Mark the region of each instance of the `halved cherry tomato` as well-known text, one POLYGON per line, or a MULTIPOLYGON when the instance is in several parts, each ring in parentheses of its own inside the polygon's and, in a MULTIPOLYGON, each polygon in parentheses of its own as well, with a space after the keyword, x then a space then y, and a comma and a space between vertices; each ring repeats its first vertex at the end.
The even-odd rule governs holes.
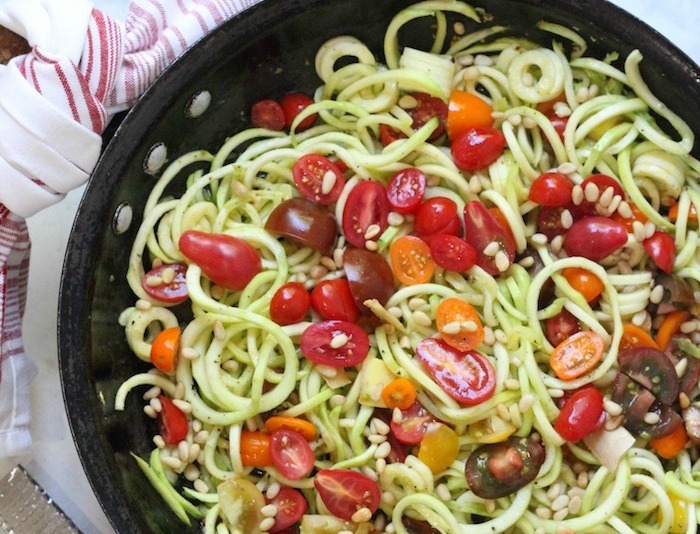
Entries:
POLYGON ((643 329, 631 323, 626 323, 623 328, 623 332, 619 347, 619 353, 631 348, 648 347, 658 349, 658 346, 649 333, 643 329))
POLYGON ((308 504, 304 496, 298 491, 294 489, 286 487, 282 487, 277 495, 274 499, 266 499, 266 504, 270 504, 274 505, 277 511, 273 527, 268 531, 272 534, 280 534, 287 531, 285 530, 299 522, 307 511, 308 504))
POLYGON ((349 193, 342 215, 342 229, 347 241, 358 248, 364 248, 367 240, 365 236, 370 226, 376 225, 379 229, 370 239, 376 241, 388 226, 387 220, 390 208, 386 190, 382 184, 372 180, 366 180, 358 183, 349 193))
POLYGON ((554 429, 566 440, 572 442, 577 442, 589 434, 594 431, 599 422, 604 409, 603 406, 603 397, 596 387, 585 387, 575 392, 564 404, 554 424, 554 429))
POLYGON ((531 183, 528 199, 542 206, 548 206, 552 207, 561 206, 565 206, 571 202, 571 195, 573 188, 573 184, 564 174, 557 172, 548 172, 540 175, 531 183))
POLYGON ((292 170, 294 181, 298 189, 305 197, 322 205, 329 205, 337 201, 346 183, 342 173, 334 163, 325 156, 317 154, 304 154, 294 164, 292 170))
POLYGON ((379 506, 381 491, 377 482, 356 471, 333 469, 320 469, 314 478, 314 486, 318 492, 324 504, 333 515, 350 522, 354 513, 361 508, 367 508, 373 514, 379 506))
POLYGON ((282 428, 271 433, 270 444, 270 452, 272 463, 280 472, 284 476, 292 480, 298 480, 308 475, 313 470, 315 457, 313 451, 305 438, 299 432, 282 428))
MULTIPOLYGON (((281 107, 284 113, 285 119, 285 126, 290 129, 295 118, 305 109, 314 102, 311 97, 303 93, 296 92, 284 96, 281 101, 281 107)), ((299 123, 296 128, 297 133, 313 126, 318 116, 314 113, 299 123)))
POLYGON ((573 335, 555 347, 550 356, 550 365, 558 377, 563 380, 572 380, 589 372, 600 361, 604 348, 604 343, 602 337, 594 331, 582 331, 573 335))
POLYGON ((489 213, 493 216, 497 223, 507 232, 511 239, 515 242, 515 238, 511 228, 508 220, 504 214, 499 208, 494 206, 488 208, 489 213))
POLYGON ((240 450, 241 460, 244 466, 258 467, 258 468, 272 465, 271 448, 271 436, 268 432, 243 430, 241 433, 240 446, 240 450))
MULTIPOLYGON (((671 502, 673 513, 673 519, 669 530, 669 534, 685 534, 688 529, 688 508, 695 505, 694 504, 685 500, 682 496, 678 496, 673 493, 669 493, 668 495, 671 502)), ((657 513, 658 523, 660 524, 663 520, 663 513, 660 507, 657 513)))
POLYGON ((272 99, 267 99, 256 102, 251 108, 251 122, 254 127, 259 128, 263 128, 275 131, 280 131, 284 129, 285 125, 285 115, 281 105, 276 101, 272 99))
MULTIPOLYGON (((612 177, 604 174, 593 174, 588 177, 580 184, 584 191, 591 184, 595 185, 599 192, 599 196, 603 194, 608 188, 613 188, 613 196, 620 196, 623 200, 625 197, 622 187, 618 181, 612 177)), ((574 220, 585 216, 597 214, 596 207, 599 201, 591 202, 584 198, 579 205, 570 206, 570 210, 574 216, 574 220)), ((619 216, 617 210, 612 217, 617 222, 623 222, 615 216, 619 216)))
POLYGON ((412 382, 405 378, 399 377, 388 383, 382 390, 381 397, 385 404, 390 408, 398 408, 405 410, 412 406, 416 399, 416 389, 412 382))
POLYGON ((441 300, 436 310, 436 324, 441 337, 445 342, 459 351, 466 352, 477 348, 484 340, 484 330, 476 309, 469 303, 459 298, 452 297, 441 300))
POLYGON ((667 435, 662 437, 650 440, 649 444, 656 452, 660 457, 667 459, 671 459, 678 455, 684 448, 688 440, 688 436, 685 425, 679 425, 674 431, 667 435))
MULTIPOLYGON (((669 221, 676 222, 678 216, 679 206, 678 202, 674 202, 670 208, 668 214, 669 221)), ((693 223, 697 226, 698 219, 698 215, 694 204, 691 203, 688 215, 688 219, 689 223, 693 223)))
POLYGON ((634 231, 633 224, 638 221, 644 225, 648 220, 647 216, 636 206, 636 204, 630 202, 629 205, 632 212, 632 218, 623 218, 619 213, 619 211, 614 212, 611 217, 613 221, 623 224, 628 232, 631 233, 634 231))
POLYGON ((459 438, 456 432, 448 426, 442 423, 437 423, 429 428, 420 443, 418 454, 418 458, 435 474, 445 471, 455 460, 459 452, 459 438))
POLYGON ((473 172, 487 167, 498 159, 502 153, 506 145, 506 140, 502 133, 498 130, 491 128, 472 128, 455 138, 451 145, 451 153, 456 165, 459 169, 464 171, 473 172))
POLYGON ((604 286, 603 282, 595 275, 588 270, 576 267, 569 267, 562 270, 562 275, 567 281, 573 289, 580 293, 584 297, 588 303, 592 302, 603 292, 604 286))
POLYGON ((515 244, 510 233, 503 228, 488 210, 484 204, 477 200, 466 202, 464 209, 465 239, 477 252, 477 265, 493 276, 501 273, 497 266, 495 256, 485 255, 484 250, 490 243, 495 242, 499 244, 499 250, 506 254, 509 264, 513 262, 515 255, 515 244))
POLYGON ((664 319, 657 333, 656 339, 656 343, 661 351, 665 351, 673 335, 679 331, 681 325, 688 320, 690 316, 689 312, 684 310, 680 310, 678 311, 669 313, 664 319))
MULTIPOLYGON (((415 92, 409 94, 416 99, 416 106, 405 110, 412 119, 412 129, 416 131, 434 117, 439 118, 439 123, 436 129, 430 136, 428 140, 435 140, 445 131, 445 122, 447 115, 447 104, 441 99, 422 92, 415 92)), ((380 139, 383 145, 385 146, 398 139, 406 138, 405 134, 386 125, 382 124, 380 127, 380 139)))
POLYGON ((147 272, 143 278, 141 283, 142 287, 147 294, 153 298, 162 302, 171 303, 179 303, 188 299, 188 290, 186 285, 185 276, 188 265, 177 263, 175 264, 164 264, 154 268, 147 272), (169 269, 173 270, 175 274, 171 281, 167 283, 163 280, 164 271, 167 275, 169 269), (149 285, 148 280, 157 280, 159 277, 161 281, 158 285, 149 285))
POLYGON ((158 333, 151 346, 150 355, 150 359, 154 366, 165 373, 170 373, 174 372, 177 364, 177 359, 181 332, 178 326, 165 329, 158 333))
POLYGON ((562 224, 561 215, 564 210, 569 208, 565 206, 553 207, 544 206, 540 208, 538 215, 537 222, 538 231, 546 236, 550 240, 559 235, 564 235, 567 230, 562 224))
POLYGON ((411 445, 419 443, 422 439, 431 423, 436 420, 417 400, 412 406, 405 410, 401 410, 402 416, 401 421, 394 421, 392 417, 390 424, 391 431, 399 442, 411 445))
POLYGON ((345 251, 343 255, 343 268, 349 284, 350 290, 357 306, 364 313, 370 313, 364 304, 367 299, 375 299, 383 306, 394 293, 394 277, 390 266, 383 255, 369 250, 349 247, 345 251))
POLYGON ((316 427, 310 422, 301 418, 286 416, 272 416, 265 420, 265 427, 268 432, 273 432, 280 429, 292 430, 299 433, 308 441, 316 440, 317 434, 316 427))
POLYGON ((436 383, 450 396, 462 404, 469 405, 476 405, 491 397, 495 390, 496 381, 494 368, 490 361, 479 352, 472 350, 467 352, 459 351, 442 340, 433 338, 425 338, 416 346, 416 356, 422 363, 436 383))
POLYGON ((626 229, 623 225, 605 217, 595 216, 589 216, 576 221, 566 233, 564 239, 564 249, 569 256, 580 256, 598 262, 621 248, 626 244, 628 235, 626 229))
POLYGON ((668 355, 657 349, 646 347, 641 347, 627 350, 618 354, 618 361, 619 371, 653 394, 654 398, 664 404, 669 406, 677 400, 680 388, 678 377, 673 364, 668 355))
POLYGON ((321 280, 312 291, 310 297, 312 308, 320 315, 322 319, 329 320, 334 319, 343 321, 356 322, 360 315, 360 311, 353 297, 348 280, 342 278, 337 279, 321 280))
POLYGON ((299 282, 288 282, 280 287, 273 296, 270 303, 270 315, 272 320, 281 325, 295 324, 303 320, 307 313, 311 303, 309 293, 305 287, 299 282))
POLYGON ((580 324, 577 318, 566 309, 562 309, 558 314, 550 318, 545 321, 545 334, 550 343, 555 347, 576 333, 580 331, 580 324))
POLYGON ((470 244, 458 236, 446 234, 438 234, 431 238, 429 244, 430 251, 434 261, 439 266, 447 270, 457 272, 463 272, 468 270, 477 263, 477 252, 470 244))
POLYGON ((448 109, 446 126, 449 139, 454 139, 471 128, 488 128, 492 127, 494 120, 492 116, 492 107, 482 98, 472 93, 459 90, 452 90, 448 104, 448 109))
POLYGON ((400 282, 406 285, 412 285, 424 283, 430 280, 434 274, 435 264, 432 258, 429 247, 423 240, 418 237, 408 235, 403 236, 391 243, 390 248, 390 252, 391 266, 395 276, 400 282))
POLYGON ((673 237, 665 231, 657 230, 651 237, 644 240, 642 244, 649 255, 660 269, 669 274, 672 272, 676 254, 675 247, 675 243, 673 237))
POLYGON ((300 350, 305 357, 315 363, 337 367, 347 367, 357 365, 365 359, 369 350, 369 338, 365 331, 356 324, 344 321, 330 320, 311 324, 302 334, 300 340, 300 350), (333 346, 337 343, 339 344, 341 340, 345 342, 341 345, 333 346))
POLYGON ((159 423, 159 432, 166 444, 173 445, 178 443, 186 438, 189 426, 188 423, 187 415, 175 405, 171 399, 161 394, 159 398, 161 405, 161 410, 158 415, 159 423))
POLYGON ((458 235, 461 233, 462 225, 459 219, 457 204, 452 200, 446 197, 432 197, 421 204, 416 213, 414 225, 414 229, 417 236, 427 242, 434 236, 441 234, 458 235))
POLYGON ((334 244, 337 238, 337 223, 333 215, 326 209, 315 202, 303 197, 294 197, 281 203, 272 211, 265 224, 265 229, 271 233, 286 237, 303 245, 316 249, 327 255, 331 253, 334 244))
POLYGON ((422 201, 426 185, 426 178, 424 173, 419 169, 415 167, 409 167, 398 171, 390 178, 387 187, 387 195, 389 203, 394 211, 401 214, 412 213, 417 211, 422 201))
POLYGON ((567 103, 566 94, 563 92, 558 95, 550 100, 538 103, 536 106, 536 109, 543 114, 547 115, 555 112, 555 105, 558 103, 567 103))
POLYGON ((181 236, 178 243, 179 248, 186 257, 197 264, 208 278, 218 285, 228 289, 241 290, 262 270, 261 258, 256 249, 242 239, 226 234, 216 234, 187 229, 181 236))

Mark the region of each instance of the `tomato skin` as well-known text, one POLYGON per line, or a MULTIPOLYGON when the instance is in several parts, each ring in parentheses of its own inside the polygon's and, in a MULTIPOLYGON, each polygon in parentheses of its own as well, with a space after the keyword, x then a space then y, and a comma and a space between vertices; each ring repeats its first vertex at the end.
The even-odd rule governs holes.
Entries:
POLYGON ((577 442, 592 432, 596 427, 603 412, 603 395, 594 387, 587 387, 581 389, 573 394, 570 399, 564 403, 554 425, 555 430, 566 440, 572 442, 577 442))
POLYGON ((506 255, 511 264, 515 257, 515 244, 509 232, 500 225, 484 204, 477 200, 466 202, 464 210, 465 240, 477 251, 477 264, 491 275, 501 274, 495 262, 495 257, 486 255, 483 251, 488 244, 495 241, 499 243, 501 249, 506 255))
POLYGON ((302 435, 295 431, 287 429, 280 429, 272 432, 270 440, 270 451, 272 463, 280 472, 284 476, 292 480, 298 480, 308 475, 313 470, 315 457, 313 452, 308 442, 302 435))
POLYGON ((564 235, 568 231, 564 227, 561 221, 561 215, 564 210, 569 208, 563 206, 553 207, 544 206, 540 208, 538 215, 537 222, 538 231, 546 236, 550 241, 559 235, 564 235))
POLYGON ((452 90, 448 104, 448 109, 446 126, 449 139, 454 139, 465 132, 470 128, 488 128, 492 127, 494 120, 492 116, 492 108, 486 101, 475 94, 459 90, 452 90))
POLYGON ((424 173, 419 168, 412 167, 397 171, 390 179, 387 188, 387 195, 389 203, 394 211, 402 214, 413 213, 418 210, 422 201, 426 185, 426 178, 424 173))
MULTIPOLYGON (((295 118, 307 107, 314 103, 313 99, 304 93, 295 92, 284 96, 281 101, 281 107, 283 111, 285 119, 285 125, 287 129, 291 129, 292 124, 295 118)), ((314 113, 299 123, 296 128, 297 133, 303 131, 314 125, 318 115, 314 113)))
POLYGON ((421 441, 418 453, 418 457, 423 463, 427 465, 433 474, 439 473, 447 469, 454 461, 457 457, 459 452, 459 439, 457 433, 450 427, 442 423, 438 423, 430 428, 421 441))
POLYGON ((413 405, 406 410, 401 410, 402 418, 398 423, 391 418, 390 427, 393 434, 400 443, 411 445, 420 443, 430 425, 435 419, 417 400, 413 405))
POLYGON ((331 253, 337 237, 337 223, 333 215, 326 209, 315 202, 303 197, 294 197, 281 203, 272 211, 265 224, 265 229, 274 234, 283 236, 301 244, 316 249, 327 255, 331 253))
POLYGON ((218 285, 231 290, 242 290, 262 269, 261 259, 257 251, 244 240, 225 234, 215 234, 192 230, 187 230, 181 235, 178 245, 183 254, 200 267, 205 275, 218 285))
POLYGON ((417 236, 427 242, 434 236, 439 234, 460 235, 462 227, 459 217, 456 203, 452 200, 446 197, 433 197, 426 200, 421 204, 416 213, 414 225, 414 230, 417 236))
POLYGON ((545 321, 545 334, 550 343, 555 347, 573 335, 581 330, 579 320, 566 309, 562 309, 558 314, 550 318, 545 321))
POLYGON ((171 399, 161 394, 159 398, 162 408, 158 415, 160 431, 160 434, 166 444, 173 445, 178 443, 186 438, 189 426, 188 423, 187 415, 176 406, 171 399))
MULTIPOLYGON (((412 129, 416 131, 434 117, 438 118, 439 122, 437 127, 429 137, 429 141, 435 140, 443 134, 445 130, 445 123, 448 111, 446 103, 441 99, 422 92, 409 93, 417 102, 416 106, 406 111, 412 119, 412 129)), ((381 143, 386 146, 399 139, 407 138, 404 133, 386 125, 381 123, 379 130, 380 138, 381 143)))
POLYGON ((263 128, 275 131, 282 131, 285 126, 285 115, 281 106, 277 101, 270 99, 266 99, 256 102, 251 108, 251 122, 254 127, 259 128, 263 128))
POLYGON ((345 180, 341 171, 331 160, 324 156, 317 154, 305 154, 298 159, 294 164, 292 171, 294 180, 298 190, 306 197, 322 205, 329 205, 337 201, 345 184, 345 180), (324 176, 330 172, 335 176, 335 180, 331 189, 327 192, 323 192, 323 186, 324 176))
POLYGON ((562 276, 567 280, 571 287, 582 295, 588 303, 592 303, 604 291, 604 284, 599 278, 589 271, 585 269, 576 267, 569 267, 562 270, 562 276))
POLYGON ((271 441, 271 436, 268 432, 243 430, 241 434, 240 445, 240 450, 241 460, 244 466, 258 467, 258 468, 272 465, 270 445, 271 441))
POLYGON ((303 320, 309 309, 311 302, 309 294, 305 287, 300 282, 288 282, 280 287, 273 296, 270 303, 270 315, 272 320, 278 324, 285 325, 295 324, 303 320))
POLYGON ((416 349, 416 355, 432 377, 448 395, 462 404, 472 406, 480 403, 492 396, 496 387, 495 369, 489 360, 477 351, 462 352, 452 347, 442 340, 431 338, 426 338, 419 343, 416 349))
POLYGON ((660 269, 669 274, 672 272, 675 259, 675 243, 673 237, 665 231, 657 230, 651 237, 644 240, 643 245, 649 255, 660 269))
POLYGON ((563 247, 569 256, 580 256, 598 262, 621 248, 626 244, 628 235, 626 229, 623 225, 605 217, 595 216, 589 216, 574 222, 565 235, 563 247))
POLYGON ((273 504, 277 510, 273 527, 268 531, 272 534, 280 534, 290 527, 299 522, 308 509, 308 503, 302 494, 298 491, 294 489, 286 487, 282 487, 277 496, 273 499, 266 499, 266 504, 273 504))
POLYGON ((187 265, 178 263, 174 264, 164 264, 154 268, 147 272, 142 279, 141 285, 145 292, 151 297, 162 302, 174 304, 184 302, 189 297, 185 279, 187 265), (168 284, 162 283, 156 286, 151 286, 145 281, 152 277, 162 277, 164 271, 169 268, 175 270, 175 278, 168 284))
POLYGON ((343 321, 356 322, 360 315, 360 311, 353 297, 348 280, 339 279, 324 280, 318 283, 311 293, 310 299, 312 308, 325 320, 330 320, 334 319, 343 321))
POLYGON ((364 315, 371 313, 364 303, 367 299, 376 299, 380 304, 384 305, 394 293, 394 277, 390 266, 384 256, 378 253, 364 249, 348 247, 343 254, 343 268, 349 283, 349 288, 357 306, 364 315))
POLYGON ((421 239, 415 236, 405 235, 390 244, 390 249, 391 267, 394 274, 399 281, 406 285, 412 285, 424 283, 430 280, 434 274, 435 264, 432 259, 429 246, 421 239))
POLYGON ((165 373, 171 373, 175 371, 177 363, 177 358, 179 350, 180 338, 181 331, 178 325, 164 330, 159 333, 154 340, 151 346, 150 355, 150 359, 154 366, 165 373))
POLYGON ((390 208, 386 190, 382 184, 372 180, 366 180, 358 183, 349 193, 342 215, 342 229, 347 241, 354 246, 360 248, 365 248, 366 239, 365 235, 368 228, 375 224, 379 227, 379 231, 371 240, 376 241, 386 229, 388 225, 387 219, 390 208))
POLYGON ((477 260, 477 252, 471 245, 461 238, 457 236, 448 234, 439 234, 431 238, 429 245, 431 254, 436 264, 447 270, 457 272, 463 272, 468 270, 476 264, 477 260))
POLYGON ((530 186, 529 197, 530 200, 542 206, 549 206, 551 207, 564 206, 571 202, 571 195, 573 188, 573 184, 564 174, 556 172, 548 172, 542 174, 536 178, 530 186))
POLYGON ((491 128, 471 128, 454 140, 451 145, 451 153, 457 167, 463 171, 473 172, 484 168, 495 162, 502 153, 506 145, 506 140, 502 133, 498 130, 491 128))
POLYGON ((354 513, 359 509, 364 507, 369 509, 373 514, 379 506, 381 491, 377 483, 359 472, 351 470, 329 469, 320 469, 314 478, 314 486, 328 510, 335 516, 350 522, 354 513))
POLYGON ((354 323, 336 320, 330 320, 311 324, 302 334, 300 340, 300 350, 305 357, 315 363, 337 367, 349 367, 361 363, 365 358, 369 350, 369 338, 365 331, 354 323), (346 335, 348 339, 344 345, 338 348, 334 348, 330 345, 333 338, 342 334, 346 335))
POLYGON ((574 334, 557 345, 550 355, 550 366, 561 380, 571 380, 579 377, 587 373, 600 361, 604 348, 604 342, 600 335, 592 331, 582 331, 574 334))

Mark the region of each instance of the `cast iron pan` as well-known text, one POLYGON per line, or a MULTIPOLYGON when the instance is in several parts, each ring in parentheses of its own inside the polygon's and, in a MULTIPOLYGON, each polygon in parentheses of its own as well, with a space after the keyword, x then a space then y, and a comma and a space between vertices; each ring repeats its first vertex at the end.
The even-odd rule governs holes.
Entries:
MULTIPOLYGON (((260 98, 279 97, 292 90, 313 90, 319 83, 313 68, 315 52, 326 39, 342 34, 354 34, 380 55, 383 33, 392 15, 411 2, 403 0, 267 0, 226 23, 197 44, 160 77, 117 128, 92 177, 78 210, 65 259, 59 306, 59 355, 64 398, 74 439, 85 470, 100 503, 116 530, 121 533, 154 532, 162 533, 198 531, 198 526, 187 529, 177 520, 143 476, 129 452, 146 457, 153 446, 154 425, 143 413, 140 392, 130 395, 124 412, 114 412, 113 401, 118 385, 145 367, 130 351, 116 317, 135 300, 125 280, 129 252, 153 178, 143 172, 143 160, 149 148, 160 141, 166 145, 170 159, 191 149, 216 150, 227 136, 248 126, 247 109, 260 98), (200 118, 186 118, 184 113, 188 100, 202 89, 212 94, 211 108, 200 118), (126 202, 135 212, 130 230, 118 235, 112 225, 116 209, 126 202)), ((485 7, 499 24, 509 25, 514 32, 548 44, 551 39, 536 30, 535 23, 544 18, 576 28, 592 46, 592 52, 600 57, 605 51, 618 50, 624 58, 633 48, 640 48, 644 56, 642 72, 654 92, 700 130, 700 75, 697 66, 659 34, 625 12, 601 0, 474 0, 473 5, 485 7)), ((402 43, 417 45, 430 37, 428 18, 409 35, 402 35, 402 43)))

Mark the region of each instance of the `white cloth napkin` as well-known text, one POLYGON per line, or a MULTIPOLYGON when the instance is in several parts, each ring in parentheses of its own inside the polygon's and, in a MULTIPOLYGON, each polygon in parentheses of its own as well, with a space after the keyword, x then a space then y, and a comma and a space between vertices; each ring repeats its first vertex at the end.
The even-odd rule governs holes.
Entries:
POLYGON ((0 458, 20 454, 32 446, 29 425, 31 416, 30 384, 36 370, 24 350, 21 327, 25 304, 30 245, 25 218, 61 200, 68 191, 81 185, 87 180, 100 154, 101 134, 113 113, 130 107, 163 69, 199 38, 226 20, 261 0, 132 0, 125 23, 114 20, 85 0, 0 0, 0 24, 25 38, 32 48, 30 53, 13 59, 0 69, 0 458))

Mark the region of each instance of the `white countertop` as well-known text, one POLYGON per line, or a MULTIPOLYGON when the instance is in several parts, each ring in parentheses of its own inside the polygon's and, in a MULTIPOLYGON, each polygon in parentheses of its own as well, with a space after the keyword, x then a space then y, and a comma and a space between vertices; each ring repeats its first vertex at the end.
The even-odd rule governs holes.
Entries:
MULTIPOLYGON (((29 293, 24 325, 26 349, 40 370, 32 389, 33 414, 32 425, 34 447, 30 457, 23 460, 25 467, 83 532, 90 533, 108 533, 113 531, 95 498, 78 459, 63 407, 57 360, 56 319, 59 284, 64 253, 70 230, 82 193, 82 189, 71 192, 64 201, 29 219, 29 229, 33 244, 29 282, 29 293)), ((656 0, 613 0, 617 4, 651 25, 700 63, 700 39, 696 36, 700 25, 700 11, 696 0, 674 0, 663 5, 656 0)), ((96 5, 104 7, 110 13, 124 18, 126 10, 126 0, 96 0, 96 5)))

